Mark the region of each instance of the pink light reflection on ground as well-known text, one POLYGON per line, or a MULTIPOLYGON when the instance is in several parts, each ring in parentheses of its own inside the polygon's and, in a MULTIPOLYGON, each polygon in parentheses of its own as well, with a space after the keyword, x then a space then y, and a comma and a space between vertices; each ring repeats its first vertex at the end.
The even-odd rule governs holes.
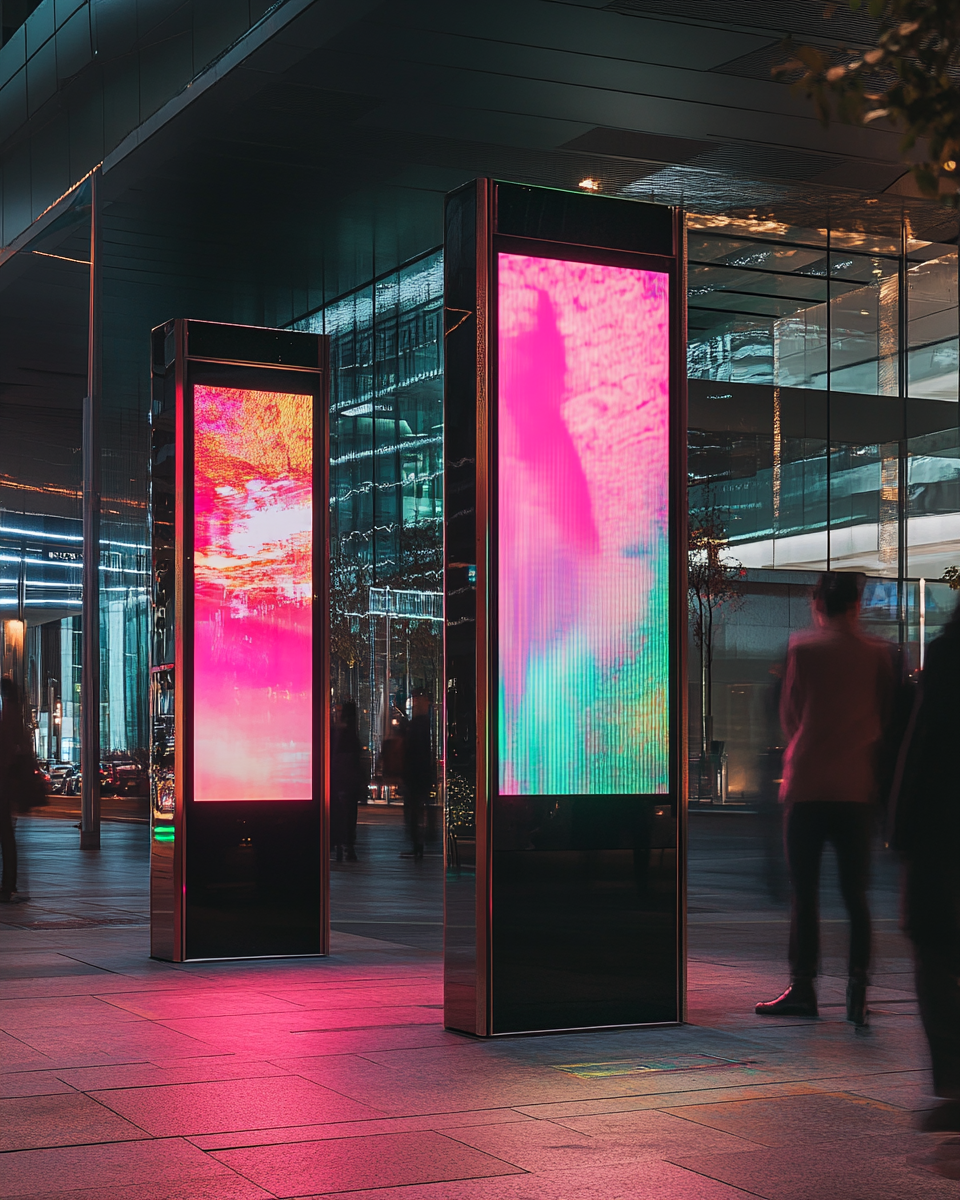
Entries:
POLYGON ((199 801, 309 799, 312 791, 312 397, 197 385, 194 389, 195 439, 195 503, 194 798, 199 801))
POLYGON ((668 277, 663 273, 502 253, 499 257, 499 523, 500 793, 530 795, 657 793, 667 790, 669 359, 668 277))

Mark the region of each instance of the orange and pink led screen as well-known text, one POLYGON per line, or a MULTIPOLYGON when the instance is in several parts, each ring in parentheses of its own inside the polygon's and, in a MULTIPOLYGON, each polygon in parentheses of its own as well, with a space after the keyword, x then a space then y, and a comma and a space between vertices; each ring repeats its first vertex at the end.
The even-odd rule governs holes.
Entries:
POLYGON ((312 798, 312 714, 313 396, 194 385, 194 602, 195 636, 193 694, 194 722, 194 799, 198 801, 306 800, 312 798))
POLYGON ((668 702, 669 640, 669 275, 655 271, 502 253, 498 255, 498 430, 499 786, 503 795, 610 795, 663 793, 669 789, 668 702))

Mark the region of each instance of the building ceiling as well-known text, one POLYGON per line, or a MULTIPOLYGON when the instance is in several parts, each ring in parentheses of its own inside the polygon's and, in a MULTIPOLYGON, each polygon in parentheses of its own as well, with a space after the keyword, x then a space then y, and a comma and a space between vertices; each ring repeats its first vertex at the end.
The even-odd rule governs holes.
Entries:
MULTIPOLYGON (((609 194, 687 205, 703 212, 777 219, 803 228, 842 224, 898 229, 904 205, 917 235, 944 242, 957 236, 953 213, 885 191, 904 175, 893 131, 819 125, 809 104, 768 73, 784 37, 871 39, 870 19, 839 8, 832 22, 823 20, 820 0, 775 7, 752 0, 488 0, 474 5, 437 0, 390 0, 352 5, 349 18, 329 19, 326 2, 299 3, 287 24, 267 40, 236 43, 229 68, 217 64, 108 154, 104 162, 107 378, 118 486, 141 487, 143 423, 148 401, 148 329, 173 315, 280 325, 441 242, 442 194, 482 173, 567 188, 589 175, 609 194)), ((21 429, 24 408, 58 414, 57 437, 77 442, 85 373, 86 270, 84 234, 66 229, 47 241, 44 256, 16 254, 0 265, 0 429, 21 429)), ((34 479, 53 468, 39 453, 22 466, 34 479)), ((64 451, 64 480, 77 462, 64 451)))

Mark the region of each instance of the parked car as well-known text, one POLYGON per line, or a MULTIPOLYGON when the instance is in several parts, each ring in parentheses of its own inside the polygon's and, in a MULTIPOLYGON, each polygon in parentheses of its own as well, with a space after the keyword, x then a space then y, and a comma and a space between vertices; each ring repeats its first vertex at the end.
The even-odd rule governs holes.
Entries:
MULTIPOLYGON (((100 791, 101 795, 110 794, 110 773, 108 769, 109 764, 100 763, 100 791)), ((75 768, 74 787, 74 794, 80 795, 82 788, 82 779, 83 775, 82 768, 78 766, 75 768)))
POLYGON ((58 763, 51 766, 46 776, 49 780, 47 791, 52 794, 75 795, 79 789, 79 772, 75 765, 70 763, 58 763))
POLYGON ((132 759, 116 759, 101 763, 101 794, 129 795, 147 795, 148 783, 146 772, 142 766, 132 759))

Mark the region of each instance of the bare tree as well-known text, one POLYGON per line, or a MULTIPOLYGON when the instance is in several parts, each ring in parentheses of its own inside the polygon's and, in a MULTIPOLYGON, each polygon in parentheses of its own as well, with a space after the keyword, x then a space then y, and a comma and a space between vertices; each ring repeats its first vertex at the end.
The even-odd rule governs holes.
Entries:
POLYGON ((711 752, 713 737, 713 665, 716 631, 724 615, 737 611, 744 602, 739 584, 744 572, 740 563, 722 554, 728 542, 725 514, 708 491, 702 504, 690 510, 688 533, 688 597, 692 633, 699 653, 701 693, 701 753, 704 758, 711 752))

